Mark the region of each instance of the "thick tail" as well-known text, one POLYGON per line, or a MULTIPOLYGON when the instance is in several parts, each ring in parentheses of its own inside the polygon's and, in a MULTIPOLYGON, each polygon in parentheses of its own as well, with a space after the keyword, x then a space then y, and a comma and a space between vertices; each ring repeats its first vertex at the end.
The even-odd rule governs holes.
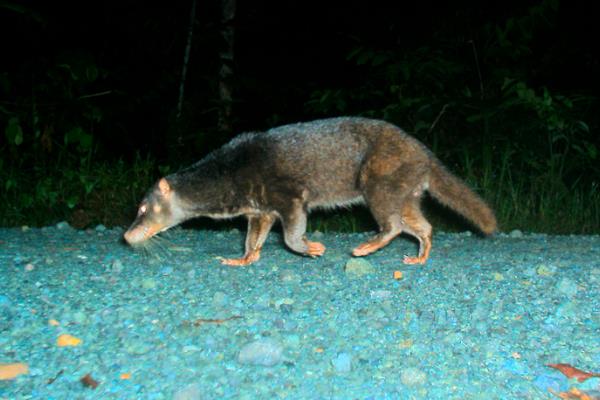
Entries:
POLYGON ((483 233, 488 235, 493 233, 497 228, 497 222, 493 212, 487 204, 461 180, 447 171, 445 167, 436 160, 432 164, 431 174, 429 180, 429 193, 437 200, 462 215, 478 227, 483 233))

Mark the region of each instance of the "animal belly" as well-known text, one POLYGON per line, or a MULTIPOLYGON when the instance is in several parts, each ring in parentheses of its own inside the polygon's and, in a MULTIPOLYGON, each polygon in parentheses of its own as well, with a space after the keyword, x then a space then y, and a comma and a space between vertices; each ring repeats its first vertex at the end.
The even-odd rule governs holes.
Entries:
POLYGON ((364 204, 364 200, 361 194, 357 192, 350 192, 343 195, 338 194, 336 195, 322 196, 311 201, 309 201, 308 205, 309 209, 332 209, 340 207, 348 207, 360 204, 364 204))

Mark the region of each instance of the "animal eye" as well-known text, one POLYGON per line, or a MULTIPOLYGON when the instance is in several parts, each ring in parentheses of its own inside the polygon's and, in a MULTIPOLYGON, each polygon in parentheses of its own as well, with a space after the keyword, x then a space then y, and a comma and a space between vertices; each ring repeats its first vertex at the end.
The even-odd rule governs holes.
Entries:
POLYGON ((141 205, 138 211, 138 216, 140 216, 146 213, 147 209, 147 207, 144 203, 144 205, 141 205))

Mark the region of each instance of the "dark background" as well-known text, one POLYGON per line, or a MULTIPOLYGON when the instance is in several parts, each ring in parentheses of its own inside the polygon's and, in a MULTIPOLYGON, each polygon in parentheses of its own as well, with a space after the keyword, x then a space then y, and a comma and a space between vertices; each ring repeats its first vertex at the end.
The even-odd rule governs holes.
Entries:
MULTIPOLYGON (((101 145, 112 147, 119 155, 141 150, 163 155, 165 132, 171 123, 178 98, 181 70, 192 1, 163 2, 115 1, 93 2, 8 2, 0 10, 0 34, 2 42, 1 72, 7 77, 1 100, 5 102, 35 94, 43 114, 46 103, 56 102, 54 112, 60 115, 69 104, 61 103, 83 95, 109 90, 110 94, 88 100, 104 112, 94 135, 101 145), (70 82, 73 98, 69 99, 51 87, 36 87, 52 79, 47 73, 61 63, 77 68, 94 67, 99 75, 93 82, 70 82)), ((464 84, 478 85, 470 39, 481 47, 488 45, 480 31, 485 24, 502 26, 511 18, 527 15, 530 8, 542 2, 536 1, 511 1, 488 4, 477 1, 434 2, 334 1, 260 1, 238 2, 233 24, 235 39, 232 86, 234 91, 233 132, 262 129, 274 124, 305 120, 332 113, 307 110, 305 105, 315 90, 359 87, 374 79, 347 57, 357 47, 406 53, 423 46, 435 48, 452 46, 473 70, 464 84)), ((594 2, 560 2, 548 26, 540 28, 529 43, 531 55, 515 62, 527 63, 532 87, 544 85, 550 89, 598 93, 598 5, 594 2)), ((186 122, 197 135, 215 129, 218 104, 217 82, 220 65, 218 54, 224 46, 220 33, 223 28, 220 1, 198 1, 185 95, 186 122)), ((350 104, 347 113, 362 113, 372 105, 350 104)), ((11 111, 10 103, 3 106, 11 111)))
MULTIPOLYGON (((36 179, 45 172, 63 180, 66 170, 85 176, 82 165, 117 161, 134 168, 141 157, 151 157, 152 176, 191 162, 242 131, 267 129, 272 126, 330 116, 363 115, 390 120, 421 139, 455 170, 484 192, 492 189, 489 179, 505 179, 509 167, 515 177, 525 174, 542 186, 552 181, 571 193, 575 182, 586 193, 597 191, 598 173, 598 3, 591 1, 521 1, 485 2, 470 0, 448 2, 320 1, 284 1, 264 0, 236 2, 233 18, 228 20, 223 1, 197 0, 186 78, 181 75, 193 1, 157 2, 110 0, 78 2, 0 1, 0 124, 1 172, 8 190, 24 185, 25 174, 36 179), (181 116, 176 115, 182 80, 185 89, 181 116), (220 96, 219 84, 232 92, 231 99, 220 96), (224 64, 231 68, 231 75, 219 75, 224 64), (225 38, 227 32, 234 36, 232 49, 225 38)), ((60 192, 53 201, 66 203, 70 209, 85 208, 86 192, 69 203, 60 192)), ((29 207, 45 196, 37 193, 29 207)), ((23 202, 16 193, 9 201, 23 202)))

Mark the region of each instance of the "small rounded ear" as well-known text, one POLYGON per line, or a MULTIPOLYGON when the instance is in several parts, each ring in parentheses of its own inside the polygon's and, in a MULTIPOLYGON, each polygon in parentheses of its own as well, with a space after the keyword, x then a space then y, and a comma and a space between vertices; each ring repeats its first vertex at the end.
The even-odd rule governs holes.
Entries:
POLYGON ((163 196, 169 196, 170 192, 171 192, 171 188, 168 182, 165 178, 161 178, 158 183, 158 186, 160 191, 163 196))

